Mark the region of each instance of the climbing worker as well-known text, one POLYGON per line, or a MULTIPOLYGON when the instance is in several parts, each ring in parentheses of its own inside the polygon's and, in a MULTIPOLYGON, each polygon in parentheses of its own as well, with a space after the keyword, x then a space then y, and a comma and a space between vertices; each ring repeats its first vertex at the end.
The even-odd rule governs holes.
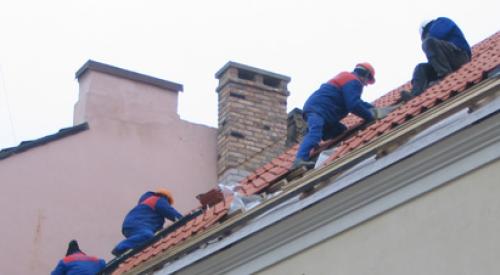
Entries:
POLYGON ((126 215, 122 227, 122 234, 127 238, 122 241, 113 249, 112 254, 118 256, 130 249, 132 249, 144 243, 153 237, 155 233, 163 227, 165 218, 166 218, 173 222, 182 218, 182 215, 174 208, 172 206, 174 202, 173 197, 167 189, 161 188, 154 192, 148 191, 140 197, 138 204, 126 215))
POLYGON ((463 65, 471 60, 471 49, 462 32, 455 22, 448 18, 444 17, 439 17, 436 19, 423 21, 420 28, 420 32, 422 44, 422 49, 426 56, 428 62, 419 64, 415 67, 411 81, 412 85, 411 91, 401 90, 401 101, 405 102, 419 95, 431 85, 435 83, 449 74, 457 70, 463 65))
POLYGON ((310 160, 310 151, 317 146, 318 146, 321 140, 327 140, 338 136, 348 128, 339 121, 348 115, 348 113, 352 113, 364 119, 365 122, 370 122, 376 119, 380 119, 388 113, 373 107, 370 103, 365 102, 361 98, 363 87, 367 85, 375 83, 375 70, 371 64, 366 62, 357 64, 352 72, 342 72, 324 84, 307 99, 303 108, 305 120, 307 121, 308 131, 299 147, 292 169, 304 166, 311 169, 315 163, 310 160))
POLYGON ((96 274, 104 268, 106 264, 104 260, 92 256, 88 256, 80 250, 78 243, 75 239, 69 242, 69 243, 66 255, 64 258, 59 261, 55 269, 51 273, 51 275, 64 275, 77 274, 92 275, 96 274))

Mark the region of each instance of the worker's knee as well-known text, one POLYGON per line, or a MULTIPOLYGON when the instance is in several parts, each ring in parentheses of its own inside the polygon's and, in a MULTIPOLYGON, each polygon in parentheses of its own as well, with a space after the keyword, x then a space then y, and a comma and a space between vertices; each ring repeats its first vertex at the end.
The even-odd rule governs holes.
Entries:
POLYGON ((422 47, 423 51, 427 53, 430 52, 434 52, 438 46, 440 42, 441 41, 437 39, 432 37, 427 37, 429 38, 424 39, 422 43, 422 47))
POLYGON ((415 68, 413 74, 413 79, 417 79, 428 78, 435 74, 434 69, 433 69, 431 64, 427 63, 419 63, 415 68))
POLYGON ((327 126, 323 134, 323 140, 333 139, 341 134, 345 131, 347 130, 347 128, 344 124, 340 123, 335 123, 331 125, 330 124, 328 128, 327 126))

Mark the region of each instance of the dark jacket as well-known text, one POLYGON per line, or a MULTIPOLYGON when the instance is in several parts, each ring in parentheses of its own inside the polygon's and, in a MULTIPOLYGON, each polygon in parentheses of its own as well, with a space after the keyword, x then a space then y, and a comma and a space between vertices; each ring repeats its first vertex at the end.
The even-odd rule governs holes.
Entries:
POLYGON ((133 208, 127 215, 123 223, 122 230, 126 228, 148 228, 155 232, 161 229, 164 223, 164 219, 166 218, 172 221, 182 218, 181 214, 169 204, 167 198, 156 194, 153 192, 145 192, 139 200, 138 205, 133 208))
POLYGON ((51 273, 51 275, 92 275, 96 274, 104 268, 106 264, 103 259, 99 259, 95 257, 85 255, 84 253, 78 252, 65 257, 61 260, 59 262, 55 269, 51 273))
POLYGON ((348 113, 352 113, 362 118, 366 121, 371 121, 374 119, 369 109, 373 107, 372 105, 360 99, 361 97, 363 86, 361 82, 355 74, 350 72, 342 72, 326 83, 322 84, 319 89, 312 94, 306 101, 303 109, 306 114, 309 112, 314 112, 320 115, 329 123, 334 123, 339 121, 345 117, 348 113))
POLYGON ((463 34, 459 27, 451 19, 444 17, 439 17, 426 25, 422 33, 422 38, 432 37, 437 39, 446 41, 451 43, 467 52, 468 56, 471 57, 471 51, 470 47, 463 34))

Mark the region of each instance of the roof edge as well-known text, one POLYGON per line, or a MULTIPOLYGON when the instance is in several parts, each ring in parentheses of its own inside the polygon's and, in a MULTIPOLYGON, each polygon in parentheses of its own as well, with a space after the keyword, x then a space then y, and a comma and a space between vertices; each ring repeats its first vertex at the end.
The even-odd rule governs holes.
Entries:
POLYGON ((173 82, 157 78, 143 74, 120 68, 110 65, 92 60, 89 59, 81 68, 79 68, 75 74, 75 78, 78 79, 83 75, 89 70, 95 71, 108 74, 115 76, 132 80, 155 86, 161 88, 169 90, 178 92, 183 91, 183 85, 173 82))
POLYGON ((60 129, 57 133, 45 136, 38 139, 33 140, 29 141, 22 141, 18 146, 7 148, 0 150, 0 160, 5 159, 15 154, 21 153, 28 150, 48 143, 54 141, 61 139, 68 136, 76 134, 89 129, 89 126, 87 122, 74 126, 66 128, 60 129))

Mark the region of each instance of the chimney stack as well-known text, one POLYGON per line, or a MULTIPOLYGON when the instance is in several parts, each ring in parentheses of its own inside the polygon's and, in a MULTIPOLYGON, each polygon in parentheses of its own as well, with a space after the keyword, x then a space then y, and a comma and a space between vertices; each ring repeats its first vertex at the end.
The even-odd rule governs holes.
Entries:
POLYGON ((178 92, 183 91, 183 85, 127 70, 91 60, 89 60, 76 72, 75 76, 79 83, 79 101, 75 104, 74 121, 75 125, 97 119, 107 119, 123 121, 135 123, 158 123, 163 124, 174 119, 178 119, 177 108, 177 104, 178 92))
POLYGON ((220 81, 217 88, 219 114, 217 144, 217 170, 219 183, 230 185, 235 184, 259 167, 270 161, 284 151, 287 134, 287 98, 289 93, 286 86, 290 81, 290 77, 263 70, 234 62, 228 62, 214 75, 220 81))

